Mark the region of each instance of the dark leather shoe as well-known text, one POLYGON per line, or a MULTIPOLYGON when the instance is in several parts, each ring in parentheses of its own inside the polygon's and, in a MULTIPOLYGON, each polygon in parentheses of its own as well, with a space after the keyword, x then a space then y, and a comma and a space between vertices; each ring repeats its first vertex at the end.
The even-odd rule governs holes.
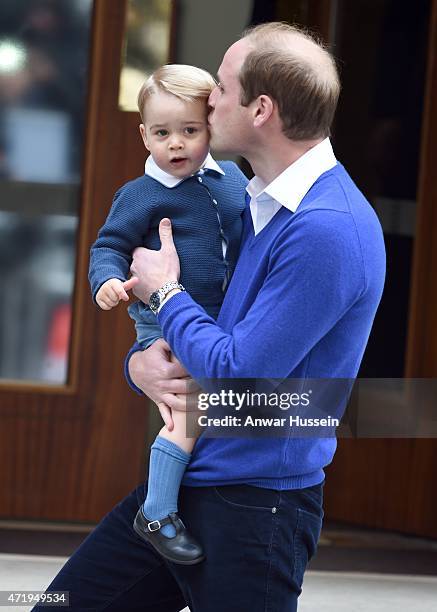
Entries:
POLYGON ((138 536, 144 541, 150 543, 158 553, 166 559, 176 564, 189 565, 193 565, 199 563, 206 558, 201 547, 188 531, 182 521, 176 513, 170 513, 165 519, 159 520, 151 520, 146 517, 140 507, 134 521, 133 527, 138 536), (162 525, 173 524, 177 534, 173 537, 166 537, 160 532, 162 525))

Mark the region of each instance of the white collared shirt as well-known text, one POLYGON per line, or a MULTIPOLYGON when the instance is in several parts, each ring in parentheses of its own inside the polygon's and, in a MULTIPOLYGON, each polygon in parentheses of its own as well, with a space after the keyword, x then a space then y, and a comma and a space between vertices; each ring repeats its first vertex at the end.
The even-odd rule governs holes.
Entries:
MULTIPOLYGON (((171 188, 175 187, 188 177, 176 177, 166 172, 159 167, 151 155, 150 154, 145 163, 145 174, 152 177, 166 187, 171 188)), ((209 152, 199 170, 194 174, 202 174, 207 169, 214 170, 223 175, 225 174, 223 170, 213 158, 209 152)))
POLYGON ((250 207, 255 235, 259 233, 270 221, 282 205, 294 213, 305 196, 316 181, 323 173, 334 167, 337 162, 329 138, 327 138, 312 148, 294 162, 270 183, 266 185, 258 176, 252 178, 246 189, 250 197, 250 207))

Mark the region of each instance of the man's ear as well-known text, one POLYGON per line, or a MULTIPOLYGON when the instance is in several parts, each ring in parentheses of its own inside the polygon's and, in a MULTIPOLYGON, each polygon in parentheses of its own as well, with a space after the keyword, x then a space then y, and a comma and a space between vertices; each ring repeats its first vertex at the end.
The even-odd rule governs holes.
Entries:
POLYGON ((273 101, 268 95, 262 94, 255 100, 254 105, 254 113, 253 117, 254 121, 254 127, 262 127, 268 120, 272 116, 274 109, 274 105, 273 101))
POLYGON ((139 129, 145 148, 150 151, 150 149, 148 143, 146 132, 146 129, 143 123, 139 125, 139 129))

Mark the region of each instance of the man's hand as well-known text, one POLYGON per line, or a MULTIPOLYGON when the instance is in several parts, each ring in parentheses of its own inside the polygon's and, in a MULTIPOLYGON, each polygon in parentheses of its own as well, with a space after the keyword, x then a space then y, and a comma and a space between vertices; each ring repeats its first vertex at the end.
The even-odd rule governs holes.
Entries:
POLYGON ((133 253, 133 260, 130 269, 133 276, 138 277, 138 282, 135 287, 134 293, 143 303, 147 304, 152 293, 162 287, 166 282, 174 280, 179 280, 180 270, 179 258, 173 242, 171 222, 166 218, 161 220, 159 227, 159 233, 161 244, 161 248, 159 251, 151 250, 141 247, 136 248, 133 253))
POLYGON ((187 399, 189 395, 196 392, 199 388, 195 382, 189 376, 179 361, 172 357, 170 346, 162 339, 158 339, 152 346, 145 350, 136 352, 130 357, 128 367, 130 376, 135 385, 141 389, 150 399, 156 403, 168 428, 172 430, 171 410, 187 411, 187 399))
POLYGON ((109 310, 118 305, 120 300, 126 301, 130 300, 127 292, 138 284, 138 278, 133 277, 124 282, 116 278, 110 279, 104 283, 102 285, 96 295, 96 301, 99 307, 105 310, 109 310))

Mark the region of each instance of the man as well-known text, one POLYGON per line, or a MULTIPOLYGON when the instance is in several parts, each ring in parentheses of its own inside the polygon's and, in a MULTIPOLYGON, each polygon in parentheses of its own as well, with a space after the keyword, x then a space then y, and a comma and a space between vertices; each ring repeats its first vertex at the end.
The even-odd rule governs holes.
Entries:
MULTIPOLYGON (((132 382, 159 404, 173 410, 184 409, 185 373, 197 378, 355 378, 383 289, 385 261, 382 231, 372 209, 333 154, 328 138, 340 88, 334 63, 328 52, 303 32, 283 24, 267 24, 250 31, 227 51, 219 70, 220 83, 210 96, 212 147, 244 155, 256 173, 249 185, 240 257, 216 323, 177 285, 179 266, 168 220, 160 222, 161 251, 136 250, 131 270, 140 279, 135 292, 146 303, 157 288, 163 289, 151 298, 168 345, 183 365, 171 362, 166 343, 160 340, 144 352, 131 351, 127 365, 132 382)), ((331 462, 335 449, 335 438, 221 439, 200 437, 183 481, 179 502, 180 516, 205 549, 206 561, 190 568, 165 563, 127 529, 145 496, 141 487, 120 503, 93 532, 49 588, 71 590, 73 609, 178 611, 187 604, 193 612, 290 612, 296 610, 306 565, 316 549, 322 522, 323 467, 331 462)))

